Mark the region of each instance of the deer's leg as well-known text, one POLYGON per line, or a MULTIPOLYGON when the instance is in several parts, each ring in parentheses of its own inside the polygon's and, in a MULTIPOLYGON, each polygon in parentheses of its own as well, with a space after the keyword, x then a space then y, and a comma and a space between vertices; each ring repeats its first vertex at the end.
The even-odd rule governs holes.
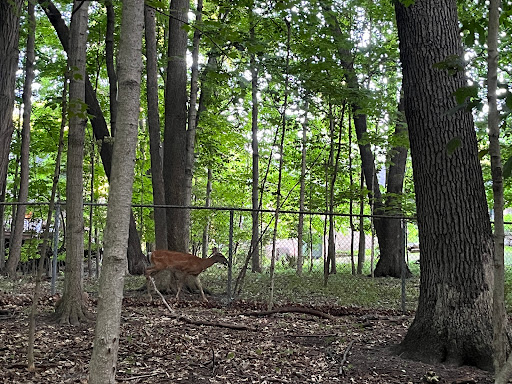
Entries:
POLYGON ((179 295, 181 291, 186 275, 178 272, 175 273, 176 278, 177 288, 176 301, 179 301, 179 295))
POLYGON ((146 275, 146 279, 147 291, 149 296, 149 300, 151 303, 152 299, 150 283, 151 276, 150 275, 146 275))
POLYGON ((198 288, 199 286, 200 291, 203 301, 208 302, 207 298, 205 296, 199 276, 196 276, 196 281, 198 288))

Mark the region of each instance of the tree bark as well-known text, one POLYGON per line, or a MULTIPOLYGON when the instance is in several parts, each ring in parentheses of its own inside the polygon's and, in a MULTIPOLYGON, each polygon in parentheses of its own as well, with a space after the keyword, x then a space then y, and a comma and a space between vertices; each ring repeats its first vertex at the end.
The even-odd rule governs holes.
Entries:
MULTIPOLYGON (((113 141, 110 136, 104 116, 91 83, 87 75, 85 79, 87 111, 90 116, 91 123, 96 140, 101 142, 100 149, 100 154, 107 179, 110 179, 113 141)), ((132 211, 130 218, 130 232, 127 255, 128 261, 128 269, 131 275, 139 275, 143 274, 147 263, 146 259, 141 250, 140 239, 137 230, 134 216, 132 211)), ((58 9, 48 0, 39 0, 39 3, 45 12, 48 18, 54 27, 65 51, 69 53, 69 31, 58 9)))
MULTIPOLYGON (((197 0, 197 8, 195 13, 196 17, 195 23, 196 27, 194 31, 193 40, 192 61, 190 87, 190 93, 187 125, 188 123, 186 151, 185 188, 185 205, 189 206, 192 198, 192 186, 193 174, 195 163, 195 149, 197 122, 197 111, 198 87, 199 71, 198 67, 199 63, 199 46, 202 34, 201 29, 202 18, 203 0, 197 0)), ((189 221, 182 225, 190 228, 190 213, 188 216, 189 221)))
POLYGON ((494 207, 494 245, 495 249, 494 260, 493 320, 493 326, 494 368, 497 375, 496 383, 505 382, 509 379, 503 375, 507 370, 502 370, 505 364, 507 353, 507 334, 506 329, 507 325, 505 303, 505 294, 504 290, 505 280, 504 272, 505 268, 504 261, 504 237, 505 233, 503 212, 504 208, 504 193, 500 141, 500 116, 497 103, 498 69, 498 42, 500 11, 500 0, 491 0, 489 4, 489 23, 487 44, 488 50, 488 66, 487 83, 488 89, 487 94, 489 109, 488 117, 489 149, 491 160, 491 168, 493 187, 494 207))
POLYGON ((66 219, 67 225, 66 250, 66 270, 64 284, 63 295, 56 309, 56 315, 61 324, 71 324, 76 325, 87 318, 85 306, 83 302, 83 274, 82 269, 84 253, 83 174, 84 139, 87 117, 84 109, 85 99, 86 55, 89 1, 82 2, 77 0, 73 4, 73 12, 70 30, 70 48, 68 60, 70 70, 69 113, 69 124, 66 181, 66 219))
POLYGON ((19 49, 19 22, 23 0, 19 0, 7 1, 0 1, 0 191, 4 190, 8 168, 11 138, 14 128, 12 118, 14 105, 16 72, 18 65, 19 49))
POLYGON ((403 76, 404 104, 408 125, 415 185, 421 260, 420 296, 415 318, 399 348, 404 357, 425 361, 472 365, 491 370, 493 366, 492 326, 493 242, 472 114, 469 110, 452 111, 457 106, 452 93, 466 85, 463 68, 450 65, 455 57, 462 63, 463 55, 455 0, 436 2, 419 0, 406 8, 400 2, 395 3, 403 76), (435 65, 448 59, 449 69, 435 65))
MULTIPOLYGON (((153 195, 153 203, 156 205, 165 205, 165 196, 162 161, 160 149, 161 145, 161 136, 158 94, 156 25, 155 18, 155 10, 146 5, 144 9, 145 15, 146 61, 147 83, 148 125, 149 129, 150 149, 153 195)), ((164 208, 154 208, 155 234, 155 243, 156 249, 168 250, 167 239, 167 235, 166 212, 164 208)))
MULTIPOLYGON (((189 0, 172 0, 170 9, 168 58, 165 109, 164 154, 164 163, 163 174, 164 178, 166 205, 185 206, 187 201, 186 194, 186 173, 187 117, 187 76, 186 57, 188 38, 187 32, 183 27, 188 21, 189 0)), ((168 208, 166 213, 167 221, 167 236, 169 250, 188 252, 189 240, 189 226, 183 223, 189 223, 189 209, 168 208)))
POLYGON ((107 24, 105 42, 105 46, 106 64, 109 81, 109 95, 110 115, 111 135, 115 136, 117 116, 117 79, 114 61, 114 42, 115 20, 115 12, 113 2, 110 0, 106 2, 107 16, 107 24))
MULTIPOLYGON (((401 263, 405 256, 405 252, 403 238, 403 229, 399 218, 386 217, 378 219, 375 227, 379 229, 377 233, 379 240, 379 245, 381 256, 378 261, 374 272, 375 276, 389 276, 398 277, 401 273, 401 263), (387 240, 381 243, 381 236, 387 240), (388 256, 382 257, 383 253, 388 256)), ((408 149, 402 145, 394 145, 389 152, 390 164, 387 177, 387 192, 384 203, 384 210, 378 209, 376 213, 384 213, 388 216, 401 216, 402 212, 401 202, 399 197, 403 191, 403 187, 408 149)), ((403 112, 402 103, 399 103, 395 129, 391 140, 397 142, 402 142, 407 139, 407 126, 402 116, 403 112)), ((411 277, 411 272, 406 264, 406 277, 411 277)))
POLYGON ((24 228, 24 222, 26 210, 26 203, 28 198, 29 168, 30 130, 31 123, 32 99, 32 85, 34 78, 35 38, 35 33, 36 23, 33 4, 29 4, 28 9, 28 32, 26 52, 24 89, 22 97, 24 106, 23 111, 22 137, 20 159, 21 164, 20 169, 20 183, 18 199, 19 204, 16 213, 16 219, 13 233, 10 240, 9 255, 6 266, 7 274, 12 278, 16 278, 16 269, 20 260, 24 228))
POLYGON ((134 172, 140 102, 140 87, 142 67, 142 34, 144 22, 144 2, 137 0, 124 0, 123 4, 118 68, 119 82, 119 115, 116 139, 113 150, 113 159, 105 234, 105 252, 98 298, 98 307, 93 350, 89 368, 89 383, 94 384, 115 383, 116 364, 119 345, 120 326, 127 247, 128 242, 134 172))

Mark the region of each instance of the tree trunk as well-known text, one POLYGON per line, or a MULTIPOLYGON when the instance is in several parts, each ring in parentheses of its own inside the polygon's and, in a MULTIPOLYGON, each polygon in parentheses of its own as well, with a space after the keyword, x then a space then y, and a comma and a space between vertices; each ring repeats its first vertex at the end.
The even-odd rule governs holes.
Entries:
MULTIPOLYGON (((187 76, 186 57, 188 38, 187 32, 183 27, 188 21, 189 0, 172 0, 169 22, 169 39, 165 111, 164 154, 164 163, 163 174, 164 178, 166 205, 184 206, 187 202, 186 193, 186 173, 187 115, 187 76)), ((189 226, 183 223, 189 223, 189 209, 182 209, 171 208, 166 211, 169 250, 188 252, 189 240, 189 226)))
POLYGON ((19 45, 19 22, 23 0, 4 1, 0 1, 0 192, 4 189, 7 173, 9 158, 11 140, 13 129, 12 115, 14 106, 16 71, 18 67, 19 45))
POLYGON ((142 67, 142 35, 144 23, 144 3, 137 0, 124 0, 123 4, 119 54, 119 115, 116 139, 113 150, 113 159, 105 234, 105 252, 99 290, 97 317, 93 350, 89 368, 90 375, 89 383, 94 384, 116 383, 115 379, 120 330, 120 322, 122 305, 127 246, 131 208, 132 195, 140 102, 140 87, 142 67))
MULTIPOLYGON (((367 116, 362 111, 360 103, 356 102, 352 102, 351 107, 357 138, 359 142, 359 146, 362 165, 364 172, 370 199, 373 199, 374 209, 374 214, 379 215, 386 215, 387 211, 383 201, 375 170, 375 159, 370 146, 365 138, 367 130, 367 116)), ((396 233, 397 225, 391 222, 397 219, 374 218, 374 225, 379 243, 380 257, 381 265, 379 273, 375 273, 375 277, 385 276, 401 277, 401 262, 405 255, 400 253, 400 247, 397 241, 400 237, 400 232, 396 233)), ((333 11, 330 1, 322 0, 322 7, 327 21, 328 21, 334 37, 338 40, 338 55, 341 61, 341 64, 346 71, 346 75, 347 86, 354 92, 360 92, 359 81, 353 65, 352 53, 347 49, 340 26, 333 11)), ((407 266, 407 275, 411 274, 407 266)))
MULTIPOLYGON (((5 222, 4 218, 5 214, 5 205, 0 204, 0 273, 4 272, 5 264, 5 254, 6 256, 5 249, 5 222)), ((0 203, 4 203, 5 201, 6 184, 4 183, 2 189, 0 193, 0 203)))
POLYGON ((495 249, 494 260, 493 325, 494 368, 497 375, 496 383, 500 383, 499 378, 504 384, 510 375, 504 368, 507 354, 507 337, 506 328, 507 324, 506 315, 504 286, 505 282, 504 269, 504 219, 503 215, 504 205, 504 197, 500 141, 500 115, 497 104, 498 68, 498 42, 500 11, 500 0, 491 0, 489 4, 489 23, 487 44, 488 48, 488 69, 487 80, 488 90, 487 94, 489 108, 488 121, 489 143, 489 151, 491 159, 491 169, 493 185, 494 209, 494 245, 495 249))
POLYGON ((303 265, 304 263, 303 246, 304 218, 305 200, 305 186, 307 151, 307 139, 308 117, 309 104, 307 98, 304 109, 305 111, 304 121, 302 125, 302 140, 301 163, 300 189, 299 198, 299 210, 298 235, 297 271, 297 275, 302 275, 303 265))
MULTIPOLYGON (((86 76, 85 81, 86 91, 87 113, 91 116, 90 119, 95 139, 101 142, 100 149, 100 154, 105 172, 106 176, 110 179, 112 156, 112 142, 104 116, 89 78, 86 76)), ((147 263, 146 259, 141 249, 140 240, 136 227, 133 212, 130 217, 130 232, 127 255, 128 261, 128 269, 131 275, 143 274, 147 263)), ((69 53, 69 31, 59 11, 51 1, 47 0, 39 0, 39 3, 45 12, 48 18, 54 27, 65 51, 69 53)))
MULTIPOLYGON (((404 241, 403 243, 401 219, 388 217, 378 219, 376 226, 381 256, 375 268, 374 275, 378 277, 383 276, 388 276, 397 277, 401 275, 401 263, 405 256, 404 241), (382 236, 384 236, 385 241, 381 241, 382 236), (388 255, 382 258, 382 254, 388 255)), ((384 204, 384 210, 378 209, 376 213, 384 213, 388 216, 401 216, 402 212, 401 202, 399 197, 403 191, 403 187, 407 157, 407 148, 402 145, 394 145, 390 151, 390 164, 387 177, 387 195, 384 204)), ((402 116, 403 112, 402 102, 400 103, 398 109, 399 116, 396 120, 395 132, 393 134, 391 141, 402 143, 407 137, 407 126, 402 116)), ((406 278, 412 275, 406 264, 406 278)))
POLYGON ((20 181, 20 185, 18 199, 19 204, 16 213, 16 219, 13 233, 10 240, 9 253, 9 258, 6 266, 7 274, 12 278, 16 278, 16 269, 20 260, 26 207, 23 203, 27 202, 28 195, 29 171, 30 128, 31 124, 32 98, 32 85, 34 78, 35 38, 35 32, 36 24, 33 5, 29 5, 28 31, 27 44, 25 58, 25 79, 23 95, 23 115, 22 136, 20 160, 21 164, 20 181))
POLYGON ((66 179, 66 217, 67 225, 66 250, 66 268, 63 295, 56 309, 56 315, 62 324, 77 324, 86 319, 86 310, 83 301, 83 271, 82 271, 84 252, 83 183, 84 134, 87 117, 83 109, 85 98, 86 55, 89 1, 80 1, 76 0, 73 4, 73 13, 70 30, 70 52, 68 60, 71 73, 70 77, 69 106, 69 122, 68 145, 66 179))
POLYGON ((111 135, 115 137, 117 114, 117 78, 115 70, 114 57, 114 42, 115 20, 115 12, 112 0, 110 0, 106 2, 107 16, 107 24, 105 42, 105 47, 106 65, 109 82, 109 97, 110 113, 111 135))
POLYGON ((274 303, 274 278, 276 255, 276 246, 279 216, 281 205, 281 196, 282 178, 284 159, 284 142, 286 134, 287 124, 288 95, 289 85, 290 42, 291 29, 289 20, 285 19, 285 21, 287 28, 287 50, 285 71, 284 88, 283 92, 284 96, 283 106, 281 116, 282 123, 281 132, 281 136, 279 146, 279 155, 278 178, 276 194, 276 207, 274 217, 274 226, 272 244, 272 250, 271 263, 269 272, 270 276, 270 285, 268 303, 268 310, 272 310, 274 303))
MULTIPOLYGON (((260 273, 262 271, 260 255, 259 210, 260 208, 258 196, 259 194, 259 153, 258 130, 258 100, 257 96, 258 92, 258 72, 255 55, 251 53, 250 57, 251 81, 251 89, 252 111, 251 117, 252 137, 252 196, 252 230, 251 245, 250 249, 252 253, 251 258, 252 264, 252 272, 260 273)), ((253 27, 250 31, 251 40, 255 39, 253 27)), ((253 9, 249 10, 252 16, 253 9)))
MULTIPOLYGON (((208 214, 206 218, 204 229, 203 227, 202 243, 201 258, 207 258, 208 256, 209 231, 210 229, 210 215, 208 214)), ((211 168, 207 168, 207 179, 206 194, 205 207, 210 207, 211 203, 212 179, 212 172, 211 168)))
MULTIPOLYGON (((162 162, 160 150, 161 142, 161 135, 159 111, 157 68, 157 50, 156 33, 155 10, 149 6, 145 6, 145 28, 146 50, 147 93, 148 115, 148 121, 150 145, 153 197, 153 203, 156 205, 165 205, 165 196, 163 175, 162 162)), ((167 234, 166 213, 164 208, 154 208, 155 234, 155 243, 156 249, 160 249, 167 250, 167 234)))
POLYGON ((442 362, 477 366, 489 370, 493 368, 492 326, 493 242, 472 115, 468 109, 450 113, 457 106, 452 93, 466 85, 463 68, 453 68, 453 57, 462 60, 463 52, 460 40, 456 1, 433 2, 426 0, 419 0, 407 7, 395 2, 403 76, 404 104, 409 131, 416 196, 419 236, 421 247, 421 271, 419 303, 415 318, 399 349, 403 356, 433 363, 442 362), (436 64, 448 59, 450 69, 436 68, 436 64))
MULTIPOLYGON (((197 111, 198 85, 199 72, 198 68, 199 56, 199 48, 200 40, 202 35, 201 31, 203 0, 197 0, 197 8, 195 14, 197 16, 194 24, 198 26, 194 31, 193 40, 192 61, 190 87, 190 94, 187 126, 188 124, 186 151, 185 187, 185 205, 189 206, 192 198, 192 188, 193 174, 195 163, 195 147, 197 123, 197 111)), ((188 214, 188 222, 182 224, 190 228, 190 214, 188 214)))

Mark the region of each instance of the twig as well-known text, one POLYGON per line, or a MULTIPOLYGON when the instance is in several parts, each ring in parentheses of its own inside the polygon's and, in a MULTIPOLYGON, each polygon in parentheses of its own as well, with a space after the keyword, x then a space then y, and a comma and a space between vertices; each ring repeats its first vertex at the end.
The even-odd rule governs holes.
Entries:
POLYGON ((171 317, 175 319, 189 324, 211 326, 216 327, 227 328, 237 330, 242 330, 257 331, 257 328, 239 324, 233 324, 221 322, 212 322, 204 320, 195 320, 187 317, 183 315, 177 314, 170 306, 167 302, 162 294, 157 288, 153 278, 150 276, 150 280, 155 290, 161 298, 163 302, 166 306, 170 313, 171 317))
POLYGON ((340 365, 339 371, 339 375, 343 375, 345 374, 344 370, 344 366, 347 361, 347 358, 350 351, 355 341, 356 340, 352 340, 349 344, 347 348, 344 353, 343 358, 340 365))
POLYGON ((279 308, 267 311, 251 312, 242 313, 242 315, 253 316, 265 316, 277 313, 291 313, 291 312, 308 314, 330 320, 334 320, 334 317, 331 315, 314 309, 299 307, 282 307, 284 308, 279 308))
POLYGON ((336 337, 339 335, 335 333, 330 333, 332 334, 288 334, 275 336, 275 337, 284 338, 291 338, 295 337, 300 338, 300 337, 307 338, 323 338, 336 337))
POLYGON ((139 375, 126 378, 123 378, 122 381, 128 381, 135 380, 143 378, 151 377, 155 376, 166 373, 161 371, 157 371, 150 374, 139 375))

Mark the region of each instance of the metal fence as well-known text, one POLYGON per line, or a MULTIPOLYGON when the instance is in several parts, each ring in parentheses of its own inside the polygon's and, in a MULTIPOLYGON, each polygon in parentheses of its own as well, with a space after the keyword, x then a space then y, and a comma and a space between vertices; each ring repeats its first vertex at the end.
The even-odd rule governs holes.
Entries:
MULTIPOLYGON (((330 239, 336 256, 336 270, 338 274, 353 275, 359 263, 362 268, 362 276, 371 276, 379 258, 378 240, 373 229, 374 216, 368 215, 361 216, 339 213, 280 211, 276 227, 275 222, 275 210, 259 210, 259 255, 264 273, 268 271, 273 253, 275 255, 276 269, 286 271, 294 270, 297 266, 297 259, 300 248, 304 259, 303 272, 319 273, 323 271, 330 239), (299 219, 302 215, 302 241, 299 245, 299 219)), ((190 251, 198 256, 206 256, 214 246, 231 258, 227 291, 232 293, 233 281, 246 263, 251 247, 253 209, 216 207, 188 207, 191 216, 190 239, 190 251)), ((93 248, 101 247, 106 211, 106 203, 86 203, 84 207, 86 251, 90 240, 93 244, 93 248)), ((419 257, 420 253, 417 227, 414 218, 392 218, 402 222, 404 245, 403 249, 405 261, 414 275, 419 276, 419 257)), ((152 250, 152 242, 154 230, 151 218, 155 208, 182 209, 184 207, 141 205, 133 205, 133 210, 138 229, 141 235, 143 250, 148 253, 152 250)), ((30 203, 25 225, 27 230, 24 239, 38 238, 46 224, 43 219, 47 215, 48 203, 30 203)), ((512 265, 512 223, 506 223, 505 260, 507 265, 512 265)), ((53 245, 55 260, 58 249, 58 244, 63 242, 62 226, 49 237, 53 245)), ((65 203, 58 202, 53 217, 65 220, 65 203)), ((11 226, 8 220, 5 224, 4 241, 8 243, 11 226)), ((401 281, 402 292, 401 307, 405 310, 405 280, 401 281)), ((354 279, 353 284, 370 284, 362 279, 354 279)), ((16 203, 1 203, 5 206, 16 206, 16 203)))

